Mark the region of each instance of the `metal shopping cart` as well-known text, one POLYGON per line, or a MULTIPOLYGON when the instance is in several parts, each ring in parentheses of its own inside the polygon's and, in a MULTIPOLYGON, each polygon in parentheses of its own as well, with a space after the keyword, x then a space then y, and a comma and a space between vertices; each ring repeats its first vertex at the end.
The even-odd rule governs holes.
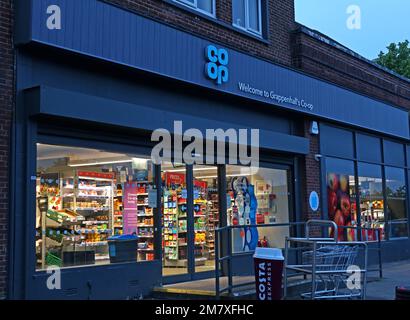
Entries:
POLYGON ((300 294, 303 299, 351 299, 356 298, 361 299, 365 299, 366 289, 367 259, 367 244, 364 242, 341 242, 337 240, 338 234, 338 227, 333 221, 311 220, 306 223, 306 238, 286 238, 285 249, 284 288, 285 299, 287 295, 288 280, 293 277, 301 277, 311 280, 311 290, 300 294), (324 237, 320 238, 309 237, 312 225, 329 226, 333 229, 333 238, 324 237))

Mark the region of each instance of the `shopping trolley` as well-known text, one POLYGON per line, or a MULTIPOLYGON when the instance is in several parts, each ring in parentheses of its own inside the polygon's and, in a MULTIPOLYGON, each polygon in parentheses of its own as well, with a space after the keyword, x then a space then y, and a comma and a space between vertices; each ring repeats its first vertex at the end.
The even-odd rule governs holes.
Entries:
POLYGON ((286 238, 285 249, 284 290, 285 299, 287 297, 288 278, 301 276, 305 279, 311 278, 311 290, 300 294, 303 299, 352 299, 354 298, 365 299, 366 290, 367 260, 367 244, 364 242, 342 242, 338 241, 338 227, 333 221, 311 220, 306 223, 306 238, 286 238), (309 236, 311 225, 330 226, 333 230, 334 237, 313 238, 309 236), (300 263, 291 264, 292 259, 300 263), (294 251, 297 254, 290 255, 290 251, 294 251))

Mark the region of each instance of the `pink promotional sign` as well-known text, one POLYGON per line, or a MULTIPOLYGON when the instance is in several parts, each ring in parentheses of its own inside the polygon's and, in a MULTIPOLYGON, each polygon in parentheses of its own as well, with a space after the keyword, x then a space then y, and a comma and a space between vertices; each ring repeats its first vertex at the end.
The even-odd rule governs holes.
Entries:
POLYGON ((138 225, 137 212, 138 208, 137 203, 137 194, 138 188, 137 183, 124 183, 123 198, 123 234, 130 234, 137 233, 137 223, 138 225))

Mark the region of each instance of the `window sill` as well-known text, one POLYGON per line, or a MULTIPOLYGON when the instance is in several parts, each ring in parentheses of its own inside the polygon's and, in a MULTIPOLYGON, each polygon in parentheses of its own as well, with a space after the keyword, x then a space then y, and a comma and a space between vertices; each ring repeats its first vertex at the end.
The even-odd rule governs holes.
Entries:
POLYGON ((248 37, 254 40, 256 40, 265 44, 268 45, 270 44, 267 38, 266 40, 262 35, 260 36, 251 33, 224 22, 217 19, 216 16, 208 15, 182 4, 180 4, 171 0, 163 0, 163 2, 164 2, 185 11, 198 16, 216 24, 222 27, 248 37))
POLYGON ((163 2, 174 6, 181 9, 189 12, 196 15, 209 20, 213 22, 218 22, 218 21, 215 14, 214 15, 205 13, 199 10, 192 8, 188 5, 183 5, 185 4, 180 3, 170 0, 163 0, 163 2))
POLYGON ((234 24, 232 24, 231 29, 242 34, 260 41, 267 41, 263 36, 262 34, 259 34, 249 31, 234 24))

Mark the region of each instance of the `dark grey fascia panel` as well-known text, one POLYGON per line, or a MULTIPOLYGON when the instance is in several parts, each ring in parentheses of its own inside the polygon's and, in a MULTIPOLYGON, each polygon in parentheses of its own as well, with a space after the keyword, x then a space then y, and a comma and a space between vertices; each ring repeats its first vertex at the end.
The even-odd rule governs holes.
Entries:
POLYGON ((26 6, 20 10, 30 10, 29 18, 23 21, 17 21, 17 25, 22 29, 16 39, 17 44, 37 43, 151 73, 223 93, 246 98, 265 103, 273 108, 303 114, 309 117, 328 120, 398 138, 409 140, 409 124, 407 111, 308 75, 293 69, 275 64, 214 43, 202 37, 185 32, 101 1, 93 0, 26 0, 31 6, 26 6), (224 83, 219 84, 205 76, 205 67, 207 63, 205 52, 208 45, 214 45, 219 49, 226 49, 229 54, 229 79, 224 83), (46 22, 49 17, 46 9, 51 4, 60 6, 62 15, 62 30, 48 30, 46 22))
MULTIPOLYGON (((257 129, 257 126, 253 127, 246 127, 236 124, 217 121, 209 119, 191 116, 179 113, 169 112, 148 107, 123 102, 45 86, 41 86, 33 88, 26 89, 24 93, 25 107, 31 117, 42 116, 49 116, 90 122, 126 128, 139 129, 151 131, 161 128, 167 129, 172 133, 174 130, 174 121, 183 121, 183 131, 191 128, 195 128, 201 131, 205 135, 205 129, 221 129, 226 130, 230 128, 236 129, 257 129)), ((305 138, 266 130, 259 130, 259 140, 260 148, 287 153, 291 153, 304 155, 309 153, 309 140, 305 138)))

